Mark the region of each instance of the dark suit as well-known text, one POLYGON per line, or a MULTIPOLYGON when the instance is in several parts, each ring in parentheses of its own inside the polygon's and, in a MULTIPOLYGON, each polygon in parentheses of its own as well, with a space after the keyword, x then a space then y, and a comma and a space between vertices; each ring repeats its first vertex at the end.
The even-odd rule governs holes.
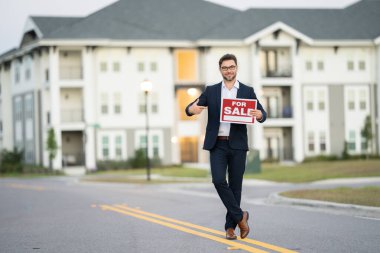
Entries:
MULTIPOLYGON (((243 175, 245 170, 246 154, 248 147, 247 126, 244 124, 231 124, 229 136, 228 140, 224 141, 218 140, 218 135, 220 123, 221 93, 222 82, 211 86, 207 86, 199 98, 198 106, 207 106, 208 116, 208 120, 203 148, 210 151, 210 161, 212 177, 213 182, 218 193, 227 210, 225 229, 230 228, 235 228, 237 224, 242 218, 242 212, 240 205, 243 175), (228 166, 228 184, 226 180, 226 172, 228 166)), ((236 98, 253 99, 257 99, 254 89, 239 82, 239 88, 237 92, 236 98)), ((263 123, 266 119, 266 113, 259 101, 257 100, 257 109, 262 112, 262 119, 258 122, 263 123)), ((189 108, 196 100, 186 106, 186 115, 191 116, 189 108)))

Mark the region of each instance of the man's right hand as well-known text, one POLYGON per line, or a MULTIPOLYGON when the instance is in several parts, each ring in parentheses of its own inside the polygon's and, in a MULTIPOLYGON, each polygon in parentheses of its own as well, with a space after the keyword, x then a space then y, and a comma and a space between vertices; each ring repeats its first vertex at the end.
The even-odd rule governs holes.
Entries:
POLYGON ((205 106, 199 106, 197 105, 199 101, 199 99, 197 99, 189 108, 189 112, 194 115, 198 115, 199 114, 205 109, 207 109, 207 107, 205 106))

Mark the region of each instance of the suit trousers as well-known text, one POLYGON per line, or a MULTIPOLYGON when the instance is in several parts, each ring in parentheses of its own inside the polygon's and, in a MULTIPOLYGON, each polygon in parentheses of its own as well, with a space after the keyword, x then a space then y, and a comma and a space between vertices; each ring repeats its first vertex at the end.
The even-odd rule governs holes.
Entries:
POLYGON ((245 169, 247 151, 241 150, 231 149, 228 143, 228 140, 218 140, 214 148, 210 150, 210 160, 212 179, 213 183, 220 198, 227 209, 225 229, 231 228, 235 228, 238 223, 240 222, 243 217, 243 212, 240 207, 243 177, 245 169), (228 183, 226 180, 227 167, 228 169, 228 183))

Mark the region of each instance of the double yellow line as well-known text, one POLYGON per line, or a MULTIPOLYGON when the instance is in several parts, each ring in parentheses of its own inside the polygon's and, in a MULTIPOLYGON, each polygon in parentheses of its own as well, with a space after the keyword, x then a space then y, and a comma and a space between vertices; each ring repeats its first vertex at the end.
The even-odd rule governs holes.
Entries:
POLYGON ((222 243, 234 247, 231 249, 237 249, 244 250, 248 252, 257 253, 264 253, 269 252, 259 249, 255 248, 246 244, 240 243, 243 242, 248 243, 257 246, 274 251, 282 253, 297 253, 294 251, 290 250, 270 244, 247 238, 246 237, 243 241, 239 236, 238 241, 240 242, 227 240, 224 238, 225 234, 224 232, 201 226, 187 222, 177 220, 152 213, 129 207, 126 205, 100 205, 100 208, 105 211, 111 211, 130 216, 157 224, 177 230, 198 236, 222 243))

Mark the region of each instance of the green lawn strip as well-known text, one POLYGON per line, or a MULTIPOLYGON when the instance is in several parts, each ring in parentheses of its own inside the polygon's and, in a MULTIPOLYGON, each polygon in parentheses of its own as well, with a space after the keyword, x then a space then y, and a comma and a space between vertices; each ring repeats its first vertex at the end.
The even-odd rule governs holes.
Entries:
POLYGON ((201 179, 206 179, 208 174, 208 170, 193 169, 189 168, 175 167, 169 168, 153 168, 151 171, 151 180, 149 183, 147 180, 147 169, 112 170, 114 171, 104 171, 93 173, 85 176, 80 180, 89 181, 104 182, 127 183, 135 183, 139 184, 152 183, 176 183, 197 182, 204 181, 201 179), (160 176, 157 179, 156 175, 160 176))
POLYGON ((295 183, 308 182, 327 179, 342 178, 369 177, 380 177, 380 160, 355 160, 353 161, 349 160, 347 161, 337 161, 315 162, 303 163, 292 166, 288 166, 277 164, 272 164, 266 163, 262 164, 262 172, 258 174, 246 174, 244 178, 251 178, 282 182, 291 182, 295 183))
POLYGON ((303 199, 307 199, 324 201, 341 203, 376 207, 380 207, 380 187, 374 186, 368 186, 370 187, 357 188, 353 188, 343 187, 332 189, 321 189, 313 190, 315 189, 305 190, 299 190, 284 192, 279 194, 286 197, 303 199))

